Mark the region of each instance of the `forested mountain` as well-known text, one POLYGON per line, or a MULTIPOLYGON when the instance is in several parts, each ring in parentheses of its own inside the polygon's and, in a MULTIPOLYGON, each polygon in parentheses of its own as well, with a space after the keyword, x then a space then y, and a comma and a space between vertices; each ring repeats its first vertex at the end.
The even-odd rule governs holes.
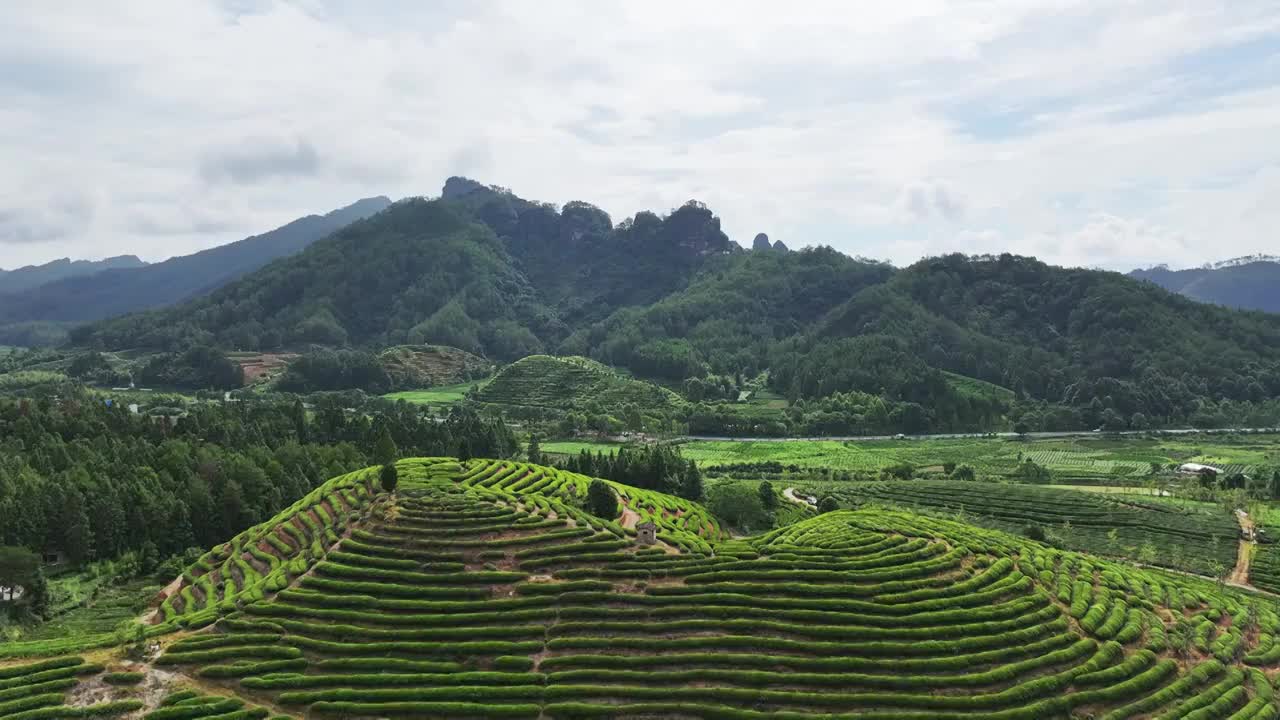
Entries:
POLYGON ((48 283, 72 277, 92 275, 106 270, 144 267, 147 263, 132 255, 122 255, 97 261, 62 259, 54 260, 41 265, 26 266, 12 270, 0 270, 0 295, 23 292, 48 283))
POLYGON ((726 237, 710 210, 692 201, 663 217, 647 212, 616 225, 599 209, 577 201, 557 210, 465 179, 452 178, 441 199, 402 202, 212 294, 175 308, 98 323, 75 333, 75 342, 93 347, 179 350, 193 344, 214 344, 227 349, 265 349, 312 344, 377 348, 404 343, 437 343, 507 361, 538 352, 587 356, 674 385, 690 378, 768 375, 769 386, 792 401, 823 402, 822 413, 840 417, 824 427, 973 428, 977 419, 1000 414, 992 398, 976 398, 958 385, 957 374, 1009 389, 1018 406, 1009 412, 1033 428, 1134 427, 1190 420, 1221 424, 1242 416, 1263 422, 1280 408, 1280 317, 1200 304, 1116 273, 1060 268, 1018 256, 929 258, 905 269, 850 258, 828 248, 744 250, 726 237))
POLYGON ((572 327, 603 318, 610 312, 621 307, 647 305, 686 285, 700 268, 713 258, 743 251, 721 231, 719 219, 702 204, 691 201, 663 218, 645 210, 615 226, 607 213, 581 200, 567 203, 560 212, 552 205, 524 200, 502 188, 486 186, 467 178, 452 177, 445 184, 441 199, 460 206, 490 228, 503 242, 512 259, 544 299, 572 327))
POLYGON ((1137 279, 1149 281, 1167 290, 1204 302, 1238 308, 1280 313, 1280 259, 1272 257, 1241 258, 1209 267, 1174 271, 1165 266, 1135 270, 1128 274, 1137 279))
MULTIPOLYGON (((0 324, 32 322, 79 322, 96 320, 145 309, 168 305, 209 292, 278 258, 294 254, 319 239, 355 221, 379 212, 391 203, 386 197, 367 198, 322 216, 306 216, 269 232, 215 248, 142 267, 124 267, 86 275, 67 277, 0 298, 0 324)), ((0 275, 0 293, 4 287, 4 277, 0 275)))
POLYGON ((294 256, 276 262, 217 291, 177 307, 105 321, 73 332, 74 342, 105 347, 142 347, 174 349, 193 342, 211 341, 228 348, 257 349, 299 344, 384 346, 429 343, 446 345, 510 360, 543 350, 543 343, 566 333, 554 314, 544 306, 494 234, 450 203, 412 199, 396 203, 384 212, 348 226, 294 256))

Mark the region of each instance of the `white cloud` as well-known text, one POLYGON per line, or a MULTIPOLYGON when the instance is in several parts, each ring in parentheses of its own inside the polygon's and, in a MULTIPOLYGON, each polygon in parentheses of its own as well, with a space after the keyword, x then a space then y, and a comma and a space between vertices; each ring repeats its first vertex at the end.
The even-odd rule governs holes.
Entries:
POLYGON ((1064 262, 1123 268, 1138 256, 1190 265, 1232 254, 1274 250, 1280 111, 1280 9, 1266 0, 1238 0, 1195 3, 1009 0, 800 3, 781 14, 764 0, 737 3, 521 2, 339 4, 320 0, 63 2, 15 1, 0 18, 0 149, 0 220, 1 266, 71 255, 91 258, 131 251, 152 259, 224 242, 369 195, 434 195, 448 174, 467 173, 542 201, 590 200, 620 219, 642 209, 666 210, 696 196, 718 211, 730 236, 746 244, 760 230, 796 246, 822 242, 851 252, 909 261, 922 254, 973 247, 1039 254, 1064 262), (54 211, 61 197, 92 197, 94 211, 69 224, 54 211))

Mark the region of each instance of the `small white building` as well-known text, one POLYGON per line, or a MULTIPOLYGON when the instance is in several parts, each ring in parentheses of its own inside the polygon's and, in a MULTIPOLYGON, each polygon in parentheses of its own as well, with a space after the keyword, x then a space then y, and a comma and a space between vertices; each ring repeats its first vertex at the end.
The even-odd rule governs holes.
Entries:
POLYGON ((1178 467, 1178 472, 1184 474, 1201 474, 1202 472, 1209 471, 1217 475, 1223 474, 1223 470, 1213 466, 1197 463, 1186 463, 1178 467))

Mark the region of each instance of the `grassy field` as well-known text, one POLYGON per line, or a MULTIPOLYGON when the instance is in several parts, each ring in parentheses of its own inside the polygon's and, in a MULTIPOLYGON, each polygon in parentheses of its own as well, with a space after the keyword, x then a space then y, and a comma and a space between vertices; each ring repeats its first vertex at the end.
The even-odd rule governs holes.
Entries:
POLYGON ((113 650, 101 651, 102 666, 68 658, 0 667, 0 715, 37 711, 31 717, 138 715, 151 718, 370 717, 578 718, 695 717, 759 720, 770 717, 983 718, 1273 717, 1277 710, 1268 670, 1280 660, 1280 605, 1199 579, 1121 564, 938 516, 882 507, 794 517, 794 523, 759 536, 730 539, 700 505, 669 496, 613 484, 626 509, 613 518, 592 517, 578 507, 589 479, 521 462, 438 459, 401 460, 397 495, 377 494, 374 469, 333 479, 299 505, 210 552, 188 570, 179 602, 166 602, 161 629, 185 627, 154 662, 133 664, 125 675, 113 650), (112 706, 70 711, 78 688, 112 683, 112 706), (156 670, 180 674, 161 699, 131 688, 156 670), (640 545, 634 524, 645 519, 657 524, 657 545, 640 545))
POLYGON ((483 387, 489 380, 472 381, 453 385, 441 386, 419 390, 409 390, 392 393, 382 396, 390 400, 404 400, 411 403, 424 404, 452 404, 462 401, 467 393, 475 388, 483 387))

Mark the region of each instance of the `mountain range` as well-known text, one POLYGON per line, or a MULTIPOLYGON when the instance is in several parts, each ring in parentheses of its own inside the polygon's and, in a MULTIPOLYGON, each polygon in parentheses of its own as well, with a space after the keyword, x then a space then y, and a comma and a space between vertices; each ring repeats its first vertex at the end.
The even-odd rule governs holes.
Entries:
POLYGON ((9 285, 6 275, 0 275, 0 325, 19 326, 35 323, 80 323, 168 305, 208 293, 279 258, 295 254, 314 242, 353 222, 384 210, 391 203, 386 197, 372 197, 322 215, 308 215, 268 232, 225 245, 152 264, 114 260, 91 265, 58 262, 53 266, 83 268, 84 272, 64 272, 38 284, 28 282, 21 286, 9 285))
POLYGON ((1206 267, 1172 271, 1165 265, 1129 272, 1131 277, 1149 281, 1165 289, 1199 301, 1237 308, 1280 313, 1280 258, 1265 256, 1251 256, 1214 264, 1206 267))
POLYGON ((72 260, 68 258, 57 259, 44 264, 21 267, 13 270, 0 270, 0 295, 22 292, 56 281, 79 276, 91 275, 105 270, 140 268, 148 264, 134 255, 122 255, 97 261, 81 260, 72 260))
POLYGON ((1217 411, 1205 401, 1267 402, 1280 394, 1280 316, 1240 312, 1197 302, 1117 273, 1061 268, 1015 255, 930 257, 904 269, 848 257, 829 248, 746 250, 728 239, 711 209, 693 200, 663 216, 645 211, 615 224, 607 213, 583 201, 568 202, 560 209, 464 178, 450 178, 439 199, 406 199, 209 294, 169 308, 97 322, 72 332, 74 342, 90 347, 177 350, 200 342, 229 349, 303 349, 311 344, 376 348, 407 343, 448 345, 504 362, 537 353, 586 356, 670 383, 711 374, 750 375, 767 371, 772 388, 793 398, 829 398, 841 393, 864 393, 942 413, 965 414, 967 400, 947 378, 958 375, 1004 387, 1024 401, 1047 403, 1042 412, 1082 412, 1091 423, 1107 412, 1139 427, 1147 416, 1172 418, 1217 411))

